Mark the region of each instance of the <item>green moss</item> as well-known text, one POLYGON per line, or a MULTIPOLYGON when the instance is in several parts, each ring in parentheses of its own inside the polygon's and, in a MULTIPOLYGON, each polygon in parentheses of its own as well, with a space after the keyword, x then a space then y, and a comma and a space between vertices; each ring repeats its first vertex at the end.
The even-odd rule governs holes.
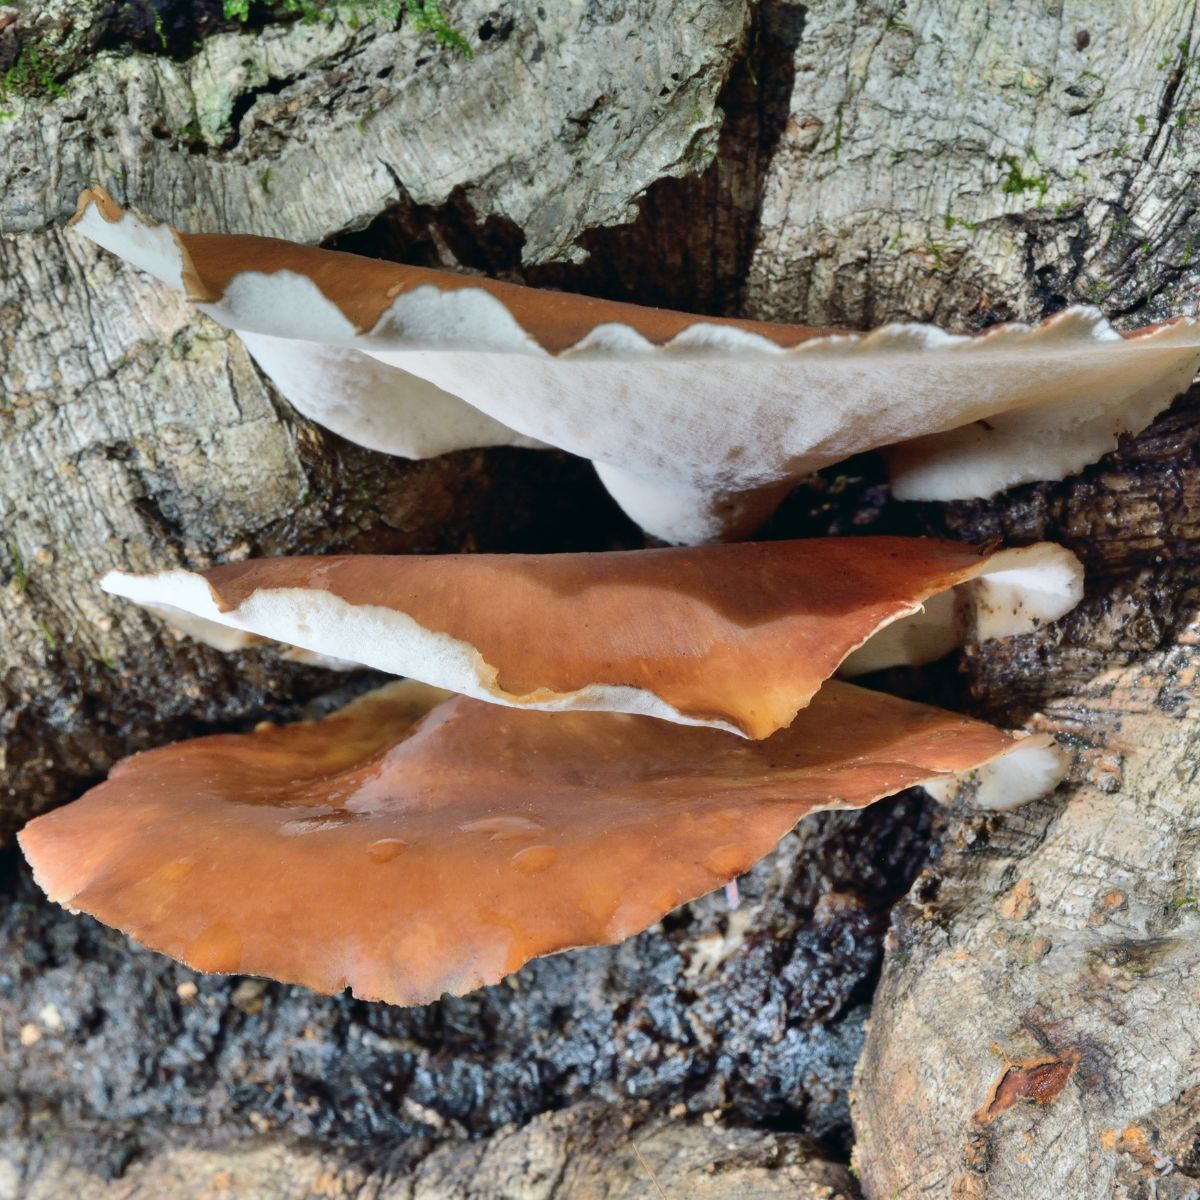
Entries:
MULTIPOLYGON (((1038 175, 1026 174, 1019 160, 1013 155, 1007 155, 997 161, 1000 166, 1007 169, 1001 181, 1001 190, 1007 195, 1021 196, 1033 191, 1037 191, 1039 203, 1044 199, 1050 185, 1049 175, 1045 173, 1038 175)), ((1037 164, 1036 156, 1029 152, 1029 157, 1037 164)))
POLYGON ((439 0, 336 0, 333 4, 322 0, 223 0, 223 14, 227 20, 243 22, 249 21, 253 9, 297 16, 304 22, 330 21, 339 16, 355 28, 374 20, 395 23, 405 13, 417 32, 432 34, 437 42, 467 58, 473 58, 473 52, 465 37, 452 26, 443 14, 439 0))
POLYGON ((946 243, 927 238, 924 244, 924 249, 926 253, 932 260, 937 269, 943 269, 947 264, 946 256, 951 248, 946 243))
POLYGON ((16 62, 0 77, 0 99, 13 95, 32 96, 48 94, 61 97, 67 94, 62 84, 58 82, 56 65, 40 46, 25 46, 16 62))
POLYGON ((416 31, 432 33, 438 43, 457 52, 468 59, 473 57, 473 51, 463 36, 449 24, 441 11, 439 0, 406 0, 406 9, 416 31))
POLYGON ((19 549, 14 540, 8 544, 12 564, 13 578, 19 593, 23 593, 26 589, 28 581, 27 573, 19 549))
POLYGON ((1158 70, 1166 70, 1173 69, 1181 73, 1187 69, 1192 64, 1190 39, 1179 40, 1176 46, 1178 57, 1170 51, 1163 55, 1156 65, 1158 70))

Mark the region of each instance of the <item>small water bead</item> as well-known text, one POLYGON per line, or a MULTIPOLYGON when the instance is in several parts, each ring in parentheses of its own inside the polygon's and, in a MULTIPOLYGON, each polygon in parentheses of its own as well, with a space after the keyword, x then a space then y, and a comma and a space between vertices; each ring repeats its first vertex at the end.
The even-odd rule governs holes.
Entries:
POLYGON ((516 853, 511 860, 513 866, 522 873, 529 875, 541 873, 553 865, 557 857, 557 852, 554 847, 547 845, 534 845, 526 848, 516 853))
POLYGON ((386 863, 395 859, 408 849, 408 843, 399 838, 390 837, 376 840, 368 845, 367 854, 374 863, 386 863))

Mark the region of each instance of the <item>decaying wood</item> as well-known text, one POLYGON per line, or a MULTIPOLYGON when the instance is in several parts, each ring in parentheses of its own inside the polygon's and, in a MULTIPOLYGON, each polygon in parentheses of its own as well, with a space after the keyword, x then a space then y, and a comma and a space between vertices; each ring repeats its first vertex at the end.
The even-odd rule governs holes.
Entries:
POLYGON ((183 1195, 244 1200, 308 1200, 315 1197, 355 1197, 359 1200, 463 1200, 466 1196, 512 1200, 642 1200, 648 1196, 699 1200, 854 1200, 853 1182, 844 1168, 822 1160, 816 1147, 804 1137, 731 1128, 714 1123, 652 1120, 637 1105, 611 1109, 591 1103, 540 1117, 523 1127, 508 1129, 481 1143, 450 1142, 437 1147, 377 1148, 372 1157, 347 1158, 332 1152, 264 1140, 209 1148, 167 1148, 131 1163, 118 1181, 98 1163, 97 1145, 80 1134, 44 1146, 28 1135, 0 1142, 0 1200, 58 1200, 67 1195, 83 1200, 176 1200, 183 1195))
MULTIPOLYGON (((1200 1084, 1200 797, 1200 704, 1196 699, 1200 622, 1183 628, 1175 645, 1134 664, 1099 674, 1081 690, 1050 705, 1036 725, 1056 731, 1080 751, 1075 776, 1066 796, 1003 818, 962 820, 952 827, 947 854, 916 886, 931 899, 902 906, 856 1084, 857 1160, 868 1196, 1009 1197, 1086 1200, 1145 1195, 1183 1196, 1200 1183, 1193 1152, 1159 1115, 1200 1084)), ((1200 1109, 1191 1102, 1191 1140, 1200 1135, 1200 1109)))

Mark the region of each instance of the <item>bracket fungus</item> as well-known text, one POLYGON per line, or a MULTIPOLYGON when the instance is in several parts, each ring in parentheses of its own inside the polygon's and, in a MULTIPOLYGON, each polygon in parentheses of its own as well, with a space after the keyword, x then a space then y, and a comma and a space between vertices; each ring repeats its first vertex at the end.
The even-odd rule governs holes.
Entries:
POLYGON ((101 582, 106 591, 137 601, 191 634, 227 649, 247 635, 272 639, 326 658, 361 664, 497 703, 536 709, 585 709, 636 713, 763 738, 786 726, 841 665, 847 674, 935 660, 971 634, 983 638, 1021 633, 1070 611, 1082 594, 1082 568, 1072 552, 1047 543, 985 555, 963 544, 932 539, 863 536, 621 552, 538 555, 366 556, 254 559, 197 573, 177 569, 143 577, 111 571, 101 582))
POLYGON ((760 742, 622 713, 533 713, 488 705, 406 681, 392 684, 319 721, 202 738, 131 756, 80 800, 33 820, 20 834, 20 844, 46 894, 202 971, 255 973, 329 992, 348 987, 359 997, 415 1005, 498 981, 533 957, 577 947, 618 942, 646 928, 681 903, 728 883, 762 856, 807 812, 860 807, 907 787, 978 771, 984 802, 1017 803, 1052 790, 1065 770, 1059 752, 1045 735, 1020 739, 958 715, 840 683, 829 684, 790 728, 760 742))
POLYGON ((614 497, 643 528, 666 541, 691 543, 744 535, 766 518, 793 482, 864 450, 887 449, 897 496, 911 500, 986 497, 1019 482, 1061 478, 1114 448, 1119 433, 1139 430, 1191 383, 1200 364, 1200 326, 1184 318, 1122 335, 1094 307, 1070 307, 1039 325, 1007 324, 967 337, 922 324, 892 323, 869 333, 699 316, 536 289, 376 260, 261 237, 180 233, 120 208, 102 189, 84 192, 74 222, 81 233, 192 297, 201 311, 240 333, 264 370, 301 412, 366 447, 413 457, 479 445, 547 443, 589 458, 614 497))

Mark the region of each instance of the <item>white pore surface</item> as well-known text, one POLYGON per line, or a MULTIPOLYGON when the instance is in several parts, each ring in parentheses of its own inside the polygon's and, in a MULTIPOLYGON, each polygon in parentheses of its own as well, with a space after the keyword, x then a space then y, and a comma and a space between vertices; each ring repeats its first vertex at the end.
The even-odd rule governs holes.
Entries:
POLYGON ((92 203, 87 206, 72 227, 97 244, 177 290, 182 290, 182 255, 171 228, 164 224, 152 224, 127 211, 118 222, 110 222, 103 217, 97 204, 92 203))
POLYGON ((920 608, 910 614, 898 617, 878 630, 844 660, 839 669, 839 675, 851 677, 899 665, 921 665, 936 661, 960 645, 965 634, 965 623, 962 612, 962 597, 957 587, 928 597, 920 608))
POLYGON ((1030 547, 1008 549, 993 555, 976 578, 961 586, 970 594, 974 606, 973 617, 974 634, 978 640, 1022 634, 1063 616, 1078 604, 1083 595, 1084 571, 1079 559, 1070 551, 1053 543, 1039 543, 1030 547))
POLYGON ((890 326, 869 335, 824 338, 785 352, 751 334, 698 325, 666 347, 635 346, 636 336, 592 338, 562 355, 393 350, 368 339, 369 350, 384 362, 423 376, 519 431, 598 461, 612 493, 647 530, 669 541, 701 541, 741 530, 746 516, 729 497, 755 497, 857 453, 973 425, 960 446, 907 447, 901 493, 910 499, 985 496, 1029 478, 1059 478, 1112 448, 1120 430, 1141 428, 1190 382, 1200 364, 1200 341, 1193 323, 1181 322, 1133 339, 1123 339, 1093 310, 1079 309, 1040 327, 1009 327, 980 338, 953 337, 930 327, 890 326), (947 474, 960 447, 966 462, 956 475, 947 474), (721 333, 705 344, 704 331, 721 333))
POLYGON ((886 451, 894 494, 901 500, 949 500, 992 493, 1023 483, 1058 479, 1078 471, 1116 448, 1120 435, 1143 430, 1174 396, 1188 389, 1197 370, 1197 361, 1191 353, 1151 353, 1143 357, 1127 356, 1114 365, 1114 377, 1104 390, 1087 391, 1090 378, 1059 398, 994 416, 953 430, 903 443, 886 451))
POLYGON ((419 377, 388 367, 357 349, 240 331, 240 337, 265 374, 300 413, 351 442, 400 457, 422 459, 456 450, 495 445, 540 446, 539 442, 514 432, 476 408, 419 377))
POLYGON ((925 782, 922 786, 936 800, 946 804, 963 792, 975 807, 995 811, 1009 811, 1048 795, 1065 777, 1069 769, 1069 759, 1055 743, 1044 737, 1034 736, 1018 742, 1005 754, 960 777, 925 782))
POLYGON ((594 684, 573 692, 556 692, 546 689, 525 695, 508 694, 496 682, 497 672, 466 642, 427 629, 405 614, 383 606, 353 605, 326 591, 304 588, 257 589, 238 608, 221 612, 204 577, 179 569, 145 577, 110 571, 100 582, 109 594, 122 596, 166 617, 171 622, 190 633, 217 648, 238 648, 246 643, 221 644, 231 629, 280 641, 310 653, 309 663, 329 659, 360 664, 479 699, 508 706, 550 710, 614 711, 652 716, 677 723, 741 732, 724 721, 689 718, 649 691, 633 687, 594 684))
POLYGON ((1070 612, 1082 599, 1084 575, 1082 564, 1072 552, 1052 542, 1000 551, 984 561, 977 576, 926 600, 919 610, 895 619, 877 631, 844 661, 838 673, 848 677, 899 665, 920 665, 938 660, 972 635, 978 641, 1027 633, 1070 612))
MULTIPOLYGON (((699 321, 661 348, 621 323, 598 327, 571 349, 552 356, 521 328, 503 303, 482 289, 423 286, 398 296, 371 330, 359 332, 305 275, 246 271, 234 279, 221 301, 202 310, 233 329, 363 350, 397 371, 392 387, 411 401, 414 375, 485 413, 501 426, 602 463, 615 496, 648 531, 668 541, 699 541, 743 531, 748 512, 737 497, 758 492, 748 508, 763 507, 764 497, 811 472, 865 450, 894 446, 900 496, 918 500, 988 496, 1020 480, 1060 478, 1111 449, 1120 431, 1140 429, 1192 380, 1200 363, 1200 334, 1194 321, 1180 321, 1135 338, 1123 339, 1094 308, 1073 308, 1040 326, 1008 325, 980 337, 953 336, 930 326, 896 324, 865 335, 835 335, 783 350, 757 334, 699 321)), ((146 227, 130 216, 110 226, 92 205, 77 228, 171 282, 168 227, 146 227)), ((354 376, 343 374, 336 406, 377 410, 384 377, 363 373, 359 397, 354 376)), ((395 431, 363 418, 352 437, 384 450, 395 431)))

